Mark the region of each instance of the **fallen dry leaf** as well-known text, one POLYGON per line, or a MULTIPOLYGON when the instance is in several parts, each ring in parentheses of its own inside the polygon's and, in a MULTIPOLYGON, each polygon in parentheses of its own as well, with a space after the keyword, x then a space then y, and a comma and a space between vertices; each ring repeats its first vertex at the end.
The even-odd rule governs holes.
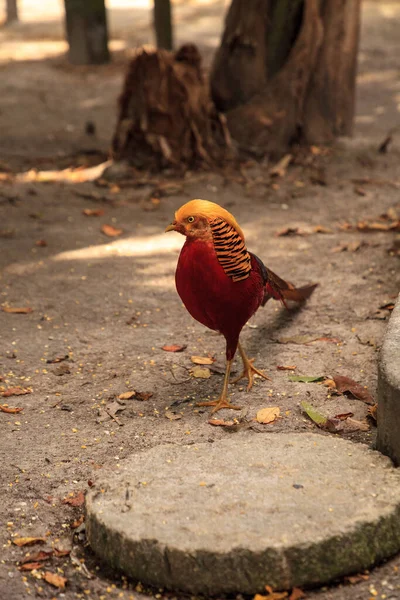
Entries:
POLYGON ((207 356, 209 357, 195 356, 191 356, 191 360, 194 364, 203 365, 212 365, 215 360, 214 358, 207 356))
POLYGON ((151 392, 138 392, 137 390, 136 394, 135 399, 141 401, 146 401, 150 399, 153 395, 153 393, 151 392))
POLYGON ((301 600, 305 598, 306 598, 306 594, 299 588, 294 587, 292 590, 288 600, 301 600))
POLYGON ((372 420, 373 418, 376 423, 377 419, 377 410, 378 406, 376 402, 374 405, 369 407, 368 410, 368 416, 372 417, 372 420))
POLYGON ((87 209, 83 209, 82 214, 86 216, 94 217, 98 217, 103 216, 105 211, 102 209, 93 209, 85 208, 87 209))
POLYGON ((13 538, 12 543, 20 547, 29 545, 40 544, 46 543, 47 539, 40 537, 22 537, 18 538, 13 538))
POLYGON ((181 345, 173 344, 171 345, 164 345, 161 349, 167 352, 180 352, 184 351, 187 347, 187 345, 181 345))
POLYGON ((292 236, 303 236, 308 235, 308 232, 302 230, 301 231, 299 227, 287 227, 275 233, 276 238, 277 237, 292 236))
POLYGON ((118 399, 123 400, 127 400, 131 399, 136 396, 136 391, 126 391, 128 392, 121 393, 118 397, 118 399))
POLYGON ((61 549, 54 548, 54 555, 59 558, 62 557, 69 556, 71 552, 71 550, 61 549))
POLYGON ((266 407, 259 410, 256 415, 256 419, 258 423, 264 424, 268 424, 273 422, 279 417, 280 413, 280 407, 266 407))
POLYGON ((358 583, 362 581, 368 581, 369 579, 369 575, 367 574, 358 574, 356 575, 346 576, 344 579, 349 583, 353 585, 358 583))
POLYGON ((313 227, 313 232, 325 234, 332 233, 332 230, 324 226, 320 225, 317 225, 313 227))
POLYGON ((70 357, 68 354, 67 355, 59 356, 58 356, 52 359, 47 359, 46 362, 48 364, 54 364, 62 362, 69 359, 70 357))
POLYGON ((120 236, 123 232, 123 229, 115 228, 116 227, 110 225, 104 224, 101 228, 101 232, 107 236, 110 237, 116 237, 120 236))
POLYGON ((7 313, 14 314, 28 314, 33 312, 33 309, 30 307, 18 307, 2 306, 2 311, 7 313))
POLYGON ((83 492, 79 491, 76 495, 74 494, 71 496, 63 499, 62 504, 67 504, 74 507, 79 507, 83 505, 85 501, 85 497, 83 492))
POLYGON ((53 555, 53 551, 40 551, 32 555, 31 553, 26 554, 22 561, 21 560, 22 564, 36 562, 49 560, 53 555))
POLYGON ((395 305, 394 302, 389 302, 385 304, 384 304, 379 307, 379 309, 384 310, 392 311, 393 310, 395 305))
POLYGON ((346 412, 348 413, 342 413, 335 415, 335 419, 336 418, 340 420, 345 420, 349 418, 354 416, 354 413, 350 412, 346 412))
POLYGON ((48 245, 46 241, 47 240, 42 239, 35 241, 35 245, 39 247, 47 247, 48 245))
POLYGON ((47 571, 42 575, 42 579, 54 587, 55 587, 59 589, 65 589, 65 586, 67 582, 67 578, 61 576, 57 574, 47 571))
POLYGON ((73 529, 75 529, 81 526, 84 521, 84 515, 81 515, 79 518, 72 522, 71 527, 73 529))
POLYGON ((297 366, 293 365, 279 365, 276 367, 278 371, 279 370, 285 371, 288 370, 288 371, 292 371, 296 370, 297 366))
POLYGON ((7 405, 0 405, 0 412, 8 413, 11 414, 15 414, 19 413, 23 411, 23 408, 17 407, 10 407, 7 405))
POLYGON ((235 422, 233 421, 225 421, 221 419, 210 419, 207 423, 213 426, 231 427, 231 426, 235 425, 235 422))
POLYGON ((365 421, 360 421, 349 417, 344 421, 345 425, 345 430, 350 431, 368 431, 371 429, 370 428, 369 424, 365 421))
POLYGON ((320 413, 309 403, 305 401, 301 401, 300 405, 302 409, 307 415, 319 428, 323 429, 332 433, 337 433, 343 430, 344 427, 343 422, 338 419, 332 418, 328 418, 320 413))
POLYGON ((174 412, 170 410, 166 410, 165 413, 165 417, 172 421, 175 420, 180 420, 182 417, 182 415, 178 413, 174 413, 174 412))
POLYGON ((341 393, 350 393, 356 398, 363 401, 367 404, 373 405, 374 401, 367 388, 356 382, 348 377, 339 375, 335 375, 333 379, 335 383, 337 391, 341 393))
POLYGON ((23 571, 29 571, 36 570, 42 567, 42 563, 38 562, 28 562, 21 564, 18 568, 18 570, 23 571))
POLYGON ((32 388, 23 388, 19 386, 8 388, 6 390, 2 391, 2 396, 5 397, 15 396, 24 395, 32 393, 32 388))
POLYGON ((196 378, 208 379, 211 375, 211 373, 210 369, 206 367, 197 366, 190 370, 192 371, 191 372, 192 376, 196 378))
POLYGON ((285 154, 269 171, 270 176, 277 177, 284 177, 284 176, 289 165, 292 160, 293 156, 290 154, 285 154))

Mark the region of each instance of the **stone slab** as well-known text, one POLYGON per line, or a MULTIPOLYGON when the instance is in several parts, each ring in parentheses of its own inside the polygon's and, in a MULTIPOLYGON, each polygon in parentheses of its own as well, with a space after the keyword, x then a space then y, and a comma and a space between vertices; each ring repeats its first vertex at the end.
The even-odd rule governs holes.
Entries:
POLYGON ((236 434, 222 441, 194 446, 163 445, 133 456, 88 494, 86 523, 89 542, 96 554, 115 568, 147 584, 208 596, 225 593, 256 593, 269 584, 275 589, 325 583, 339 576, 366 569, 400 550, 400 471, 393 468, 389 459, 363 445, 358 445, 334 436, 278 433, 274 434, 236 434))
POLYGON ((382 452, 390 456, 396 465, 400 466, 400 295, 394 309, 391 315, 385 335, 380 355, 378 374, 378 405, 377 438, 377 448, 382 452))

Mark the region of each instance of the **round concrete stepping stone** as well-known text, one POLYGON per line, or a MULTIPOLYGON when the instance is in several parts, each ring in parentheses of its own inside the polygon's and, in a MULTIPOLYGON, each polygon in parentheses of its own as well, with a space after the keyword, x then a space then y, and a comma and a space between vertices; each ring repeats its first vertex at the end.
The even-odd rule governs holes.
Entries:
POLYGON ((255 593, 263 590, 265 585, 280 589, 327 582, 339 576, 365 569, 400 550, 400 471, 393 468, 388 458, 367 448, 339 438, 314 434, 255 434, 251 437, 234 434, 227 439, 213 443, 186 446, 166 445, 132 456, 118 472, 111 472, 106 482, 97 484, 87 497, 87 529, 89 542, 95 552, 112 566, 145 583, 188 592, 209 595, 224 593, 255 593))

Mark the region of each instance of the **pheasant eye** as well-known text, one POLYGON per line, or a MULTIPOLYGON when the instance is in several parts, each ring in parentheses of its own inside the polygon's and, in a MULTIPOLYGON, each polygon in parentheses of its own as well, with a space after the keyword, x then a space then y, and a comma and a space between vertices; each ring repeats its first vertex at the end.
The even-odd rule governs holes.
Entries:
POLYGON ((194 222, 195 218, 193 216, 189 216, 187 219, 188 222, 190 223, 194 222))

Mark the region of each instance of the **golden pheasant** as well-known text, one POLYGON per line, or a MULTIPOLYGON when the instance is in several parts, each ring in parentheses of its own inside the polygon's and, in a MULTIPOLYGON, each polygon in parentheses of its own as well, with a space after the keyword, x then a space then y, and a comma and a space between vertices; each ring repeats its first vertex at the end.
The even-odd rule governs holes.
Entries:
POLYGON ((286 300, 302 302, 310 296, 317 284, 297 288, 283 280, 266 267, 258 257, 247 250, 243 232, 232 214, 217 204, 206 200, 196 199, 183 205, 175 214, 175 219, 164 231, 176 231, 186 236, 186 240, 179 257, 175 279, 178 293, 188 311, 194 319, 211 329, 219 332, 226 338, 226 368, 223 387, 218 400, 198 404, 204 406, 214 406, 213 413, 223 408, 240 409, 230 403, 228 397, 228 386, 232 361, 238 348, 243 362, 243 373, 233 382, 235 383, 244 377, 248 379, 248 391, 252 387, 255 373, 266 379, 270 378, 253 365, 253 360, 248 358, 239 341, 240 332, 245 324, 253 314, 271 298, 279 300, 286 306, 286 300))

